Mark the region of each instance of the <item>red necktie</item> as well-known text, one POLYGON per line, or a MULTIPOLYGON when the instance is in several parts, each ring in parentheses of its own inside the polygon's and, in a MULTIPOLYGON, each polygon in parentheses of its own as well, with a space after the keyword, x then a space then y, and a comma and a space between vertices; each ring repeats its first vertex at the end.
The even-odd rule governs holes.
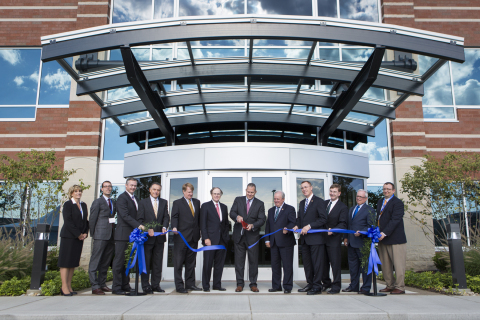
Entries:
POLYGON ((221 215, 218 203, 216 205, 216 209, 220 219, 221 219, 221 215))
POLYGON ((248 215, 250 207, 250 200, 247 200, 247 215, 248 215))

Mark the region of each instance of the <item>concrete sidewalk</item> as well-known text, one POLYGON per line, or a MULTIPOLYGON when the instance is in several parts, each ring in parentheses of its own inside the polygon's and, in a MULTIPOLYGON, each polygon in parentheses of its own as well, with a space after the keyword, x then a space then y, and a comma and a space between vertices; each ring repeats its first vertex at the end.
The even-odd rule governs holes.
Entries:
MULTIPOLYGON (((194 319, 311 319, 372 319, 480 319, 480 296, 449 296, 410 289, 405 295, 380 297, 372 297, 349 293, 333 295, 324 293, 313 297, 302 294, 267 293, 270 283, 266 282, 259 283, 260 294, 246 290, 241 294, 233 292, 234 283, 224 282, 227 292, 212 291, 208 293, 199 292, 184 294, 173 293, 173 282, 162 282, 162 287, 168 292, 136 297, 110 295, 100 296, 92 296, 90 290, 82 292, 77 296, 69 297, 58 296, 54 297, 0 297, 0 319, 67 319, 71 320, 100 319, 119 319, 132 320, 165 319, 175 317, 194 319)), ((300 287, 300 282, 294 290, 300 287)))

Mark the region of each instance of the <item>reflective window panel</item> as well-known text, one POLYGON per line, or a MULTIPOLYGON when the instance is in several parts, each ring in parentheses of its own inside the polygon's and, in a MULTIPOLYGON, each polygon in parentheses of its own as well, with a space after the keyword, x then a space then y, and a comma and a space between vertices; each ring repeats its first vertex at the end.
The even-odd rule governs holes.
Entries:
MULTIPOLYGON (((212 177, 212 187, 219 187, 223 192, 220 202, 226 205, 229 213, 234 201, 236 197, 244 194, 243 185, 243 177, 212 177)), ((229 216, 230 230, 229 234, 230 238, 229 242, 227 245, 227 254, 225 263, 225 267, 234 267, 234 244, 232 238, 232 233, 234 224, 229 216)))
POLYGON ((253 56, 256 57, 276 57, 300 59, 306 59, 308 56, 310 50, 308 49, 253 49, 253 56))
POLYGON ((363 179, 333 175, 333 183, 341 185, 341 191, 340 200, 349 207, 353 207, 356 203, 356 192, 360 189, 364 189, 364 181, 363 179))
POLYGON ((152 0, 114 0, 113 3, 113 12, 112 23, 128 22, 135 21, 149 20, 152 19, 152 0))
POLYGON ((452 63, 452 72, 456 105, 480 105, 480 49, 465 49, 465 61, 463 64, 457 63, 452 63))
MULTIPOLYGON (((42 68, 41 82, 40 87, 39 104, 44 105, 69 105, 70 91, 71 79, 67 72, 55 61, 50 61, 52 62, 43 63, 42 68)), ((64 60, 72 66, 73 58, 68 58, 64 60)))
MULTIPOLYGON (((425 95, 422 99, 424 106, 429 105, 452 105, 453 101, 451 83, 450 72, 448 62, 447 62, 433 75, 424 83, 424 91, 425 95)), ((426 71, 422 65, 430 66, 433 65, 435 58, 424 56, 419 56, 420 71, 421 73, 426 71)))
POLYGON ((154 19, 160 19, 173 17, 174 11, 174 0, 155 0, 154 3, 154 19))
MULTIPOLYGON (((230 48, 226 49, 204 48, 206 49, 200 48, 193 48, 192 51, 195 59, 208 58, 236 57, 241 56, 245 56, 243 48, 230 48)), ((185 60, 190 59, 189 52, 188 54, 188 49, 182 49, 178 48, 178 60, 185 60)))
POLYGON ((327 0, 317 0, 318 12, 318 16, 323 17, 321 16, 327 17, 331 17, 336 18, 337 16, 337 1, 327 0))
POLYGON ((353 149, 353 150, 369 154, 369 161, 389 161, 388 139, 387 133, 386 120, 383 120, 375 129, 375 137, 368 137, 368 144, 358 143, 353 149))
POLYGON ((455 119, 455 109, 452 105, 452 107, 429 107, 424 106, 423 109, 423 114, 425 119, 455 119))
POLYGON ((105 122, 104 147, 103 152, 103 160, 124 160, 124 154, 126 153, 140 150, 140 147, 134 143, 127 144, 127 136, 121 137, 119 135, 119 127, 114 121, 110 119, 106 119, 105 122))
POLYGON ((345 19, 349 19, 366 21, 379 22, 378 13, 378 0, 340 0, 340 18, 345 19))
MULTIPOLYGON (((169 204, 170 216, 171 214, 172 206, 174 201, 183 197, 182 186, 187 182, 192 184, 194 188, 193 194, 193 198, 198 198, 198 178, 194 177, 190 178, 182 178, 170 179, 170 185, 169 204)), ((173 233, 169 232, 168 235, 168 256, 167 267, 173 267, 173 233)))
POLYGON ((36 101, 39 75, 41 49, 0 49, 0 69, 2 73, 0 80, 0 105, 35 105, 36 101))
POLYGON ((0 107, 0 119, 4 119, 25 118, 35 118, 36 107, 0 107))
POLYGON ((138 182, 137 188, 135 192, 135 195, 140 199, 144 199, 150 196, 150 192, 149 189, 152 183, 156 182, 161 184, 161 175, 157 175, 155 176, 151 176, 139 178, 137 178, 138 182))
POLYGON ((340 60, 340 56, 339 49, 330 49, 320 48, 320 59, 325 60, 335 61, 339 61, 340 60))
POLYGON ((304 46, 311 47, 313 42, 309 41, 287 40, 264 39, 255 39, 253 45, 256 46, 304 46))
POLYGON ((107 101, 111 101, 121 99, 137 96, 137 94, 133 88, 134 87, 128 86, 130 87, 124 87, 116 89, 108 90, 107 93, 107 101))
POLYGON ((203 0, 179 0, 179 16, 195 16, 214 15, 218 15, 223 16, 227 15, 244 14, 244 0, 211 0, 207 1, 203 0))
POLYGON ((247 14, 261 14, 284 15, 295 15, 312 16, 312 0, 247 0, 247 14))

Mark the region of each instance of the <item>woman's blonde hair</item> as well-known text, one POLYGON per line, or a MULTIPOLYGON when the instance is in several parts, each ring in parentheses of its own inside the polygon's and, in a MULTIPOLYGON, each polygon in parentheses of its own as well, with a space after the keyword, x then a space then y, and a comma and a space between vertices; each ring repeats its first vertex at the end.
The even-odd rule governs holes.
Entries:
POLYGON ((71 186, 68 191, 68 194, 71 199, 73 194, 73 193, 78 190, 82 191, 83 193, 83 188, 80 186, 76 184, 72 186, 71 186))

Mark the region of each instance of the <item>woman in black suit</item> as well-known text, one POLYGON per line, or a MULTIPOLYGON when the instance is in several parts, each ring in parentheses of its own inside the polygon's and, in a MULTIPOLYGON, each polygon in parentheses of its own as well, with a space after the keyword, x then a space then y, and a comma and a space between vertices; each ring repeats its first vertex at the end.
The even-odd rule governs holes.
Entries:
POLYGON ((79 266, 80 258, 83 246, 83 240, 86 239, 89 227, 87 218, 88 216, 87 205, 80 201, 83 190, 79 185, 73 185, 68 192, 71 199, 65 202, 63 208, 63 217, 64 223, 60 233, 61 238, 58 262, 62 283, 61 293, 65 296, 71 296, 77 293, 71 288, 71 283, 75 268, 79 266))

